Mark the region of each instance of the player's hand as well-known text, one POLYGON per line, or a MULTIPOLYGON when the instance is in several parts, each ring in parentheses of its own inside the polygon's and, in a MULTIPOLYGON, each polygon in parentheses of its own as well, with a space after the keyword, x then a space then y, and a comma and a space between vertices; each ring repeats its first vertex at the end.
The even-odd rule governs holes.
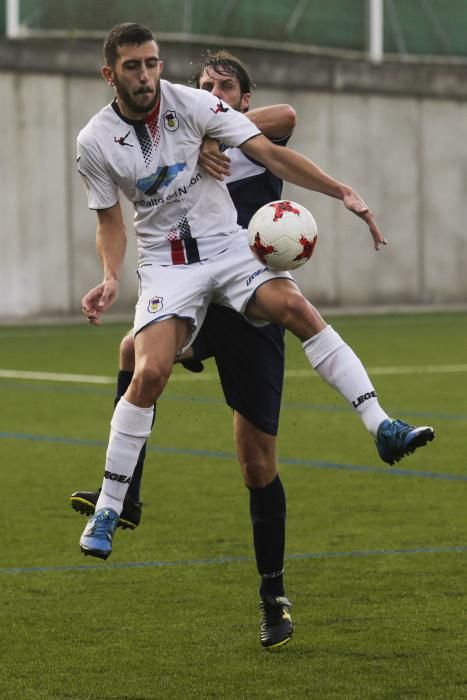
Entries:
POLYGON ((375 249, 378 251, 381 245, 388 245, 386 240, 380 231, 375 221, 373 214, 362 198, 353 190, 349 189, 344 196, 343 201, 345 207, 354 213, 366 222, 370 230, 373 240, 375 249))
POLYGON ((83 297, 81 303, 81 308, 83 313, 87 318, 91 325, 100 325, 101 321, 101 314, 111 306, 115 301, 118 295, 118 280, 114 278, 110 278, 90 290, 83 297))
POLYGON ((223 181, 224 177, 230 174, 230 159, 220 151, 219 142, 216 140, 208 137, 204 137, 198 160, 199 164, 204 168, 209 175, 218 180, 223 181))

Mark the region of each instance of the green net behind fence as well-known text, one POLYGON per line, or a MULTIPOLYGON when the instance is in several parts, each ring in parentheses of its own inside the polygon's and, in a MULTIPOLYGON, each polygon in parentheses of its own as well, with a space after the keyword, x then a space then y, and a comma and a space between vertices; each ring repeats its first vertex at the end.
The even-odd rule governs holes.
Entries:
MULTIPOLYGON (((118 22, 134 21, 146 24, 158 34, 180 34, 194 36, 208 35, 223 38, 275 42, 279 45, 286 43, 365 52, 367 44, 368 22, 368 0, 292 0, 287 3, 276 0, 25 0, 24 0, 20 0, 20 21, 26 34, 34 32, 104 32, 118 22)), ((467 25, 467 0, 384 0, 384 52, 402 54, 467 55, 466 29, 467 25)), ((0 0, 0 29, 5 30, 6 0, 0 0)))

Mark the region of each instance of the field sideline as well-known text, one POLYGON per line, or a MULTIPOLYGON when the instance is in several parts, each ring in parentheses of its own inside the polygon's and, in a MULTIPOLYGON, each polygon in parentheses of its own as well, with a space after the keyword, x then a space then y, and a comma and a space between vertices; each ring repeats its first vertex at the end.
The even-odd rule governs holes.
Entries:
POLYGON ((279 652, 269 654, 258 645, 258 583, 251 542, 247 492, 243 487, 232 443, 230 410, 225 406, 212 359, 198 378, 177 367, 159 407, 156 427, 150 441, 143 485, 143 521, 135 532, 117 532, 113 554, 106 563, 79 554, 78 539, 86 521, 68 506, 69 493, 77 489, 95 489, 100 483, 113 399, 118 342, 129 325, 109 323, 96 330, 84 324, 0 328, 0 384, 2 391, 0 438, 4 499, 0 513, 3 545, 0 551, 0 582, 2 593, 0 698, 150 699, 207 698, 353 699, 378 698, 465 698, 467 544, 466 533, 467 313, 446 313, 332 317, 332 323, 365 362, 386 411, 411 423, 435 425, 436 441, 392 468, 380 461, 370 437, 349 407, 309 370, 298 342, 288 338, 286 383, 279 436, 280 468, 288 499, 286 583, 296 629, 294 640, 279 652))

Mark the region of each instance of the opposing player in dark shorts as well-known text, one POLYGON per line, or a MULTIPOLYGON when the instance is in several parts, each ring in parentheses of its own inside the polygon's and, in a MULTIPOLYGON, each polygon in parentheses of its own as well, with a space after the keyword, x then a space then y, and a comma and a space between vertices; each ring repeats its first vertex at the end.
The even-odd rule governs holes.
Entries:
POLYGON ((277 436, 284 371, 284 334, 282 328, 273 324, 263 327, 253 327, 235 312, 212 303, 209 308, 199 344, 195 340, 194 357, 214 357, 216 362, 226 402, 233 410, 239 413, 259 430, 273 436, 277 436), (254 354, 245 351, 252 343, 255 350, 254 354))
MULTIPOLYGON (((235 443, 245 482, 250 494, 250 509, 257 568, 261 577, 260 592, 262 619, 260 637, 263 646, 271 648, 287 643, 294 632, 289 610, 291 604, 285 596, 283 577, 285 539, 286 497, 277 469, 275 444, 278 428, 284 371, 284 329, 276 325, 254 326, 233 310, 211 303, 201 330, 183 363, 188 370, 202 372, 204 360, 214 356, 227 405, 234 411, 235 443)), ((233 156, 230 175, 225 178, 238 214, 238 223, 246 229, 254 212, 265 203, 280 199, 282 192, 282 180, 240 152, 233 154, 229 150, 226 155, 233 156)), ((195 76, 199 87, 206 89, 241 111, 247 111, 253 84, 247 70, 237 58, 223 51, 208 55, 195 76)), ((295 125, 295 112, 287 104, 252 111, 250 115, 266 135, 279 144, 286 145, 295 125)), ((134 529, 141 520, 140 486, 146 451, 144 447, 140 455, 119 520, 119 527, 134 529)), ((122 340, 120 350, 120 365, 115 403, 122 397, 131 382, 134 360, 133 339, 131 333, 122 340)), ((74 509, 89 516, 94 512, 99 492, 78 491, 71 495, 71 504, 74 509)))

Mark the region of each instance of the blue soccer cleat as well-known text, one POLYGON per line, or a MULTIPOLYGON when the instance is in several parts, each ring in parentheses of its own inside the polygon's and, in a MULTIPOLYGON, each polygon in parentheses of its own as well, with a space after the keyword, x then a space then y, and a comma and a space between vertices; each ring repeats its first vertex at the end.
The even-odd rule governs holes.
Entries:
POLYGON ((89 520, 80 539, 80 549, 85 555, 89 555, 106 560, 111 553, 112 549, 112 539, 118 524, 119 517, 115 511, 107 508, 102 508, 95 513, 89 520))
POLYGON ((424 446, 435 438, 435 434, 433 428, 428 426, 414 427, 398 419, 394 420, 386 419, 379 425, 375 442, 378 450, 379 455, 383 461, 391 465, 403 458, 404 456, 413 452, 418 448, 424 446))

